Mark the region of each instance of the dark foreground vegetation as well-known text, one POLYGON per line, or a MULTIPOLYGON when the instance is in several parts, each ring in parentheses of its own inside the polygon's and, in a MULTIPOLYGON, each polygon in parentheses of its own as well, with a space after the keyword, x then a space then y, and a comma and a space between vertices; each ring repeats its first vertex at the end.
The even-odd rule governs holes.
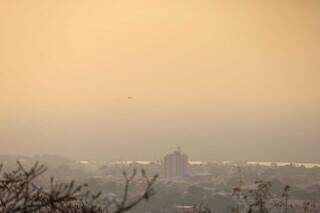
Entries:
POLYGON ((216 195, 211 198, 209 193, 201 187, 195 185, 187 187, 185 193, 179 193, 179 189, 186 188, 182 186, 178 187, 172 183, 156 183, 158 176, 155 175, 149 178, 143 169, 140 174, 134 168, 131 174, 123 173, 123 192, 115 196, 107 196, 95 189, 93 193, 91 189, 87 184, 77 184, 73 181, 67 183, 63 180, 49 178, 44 174, 47 170, 45 166, 37 163, 32 166, 24 166, 18 161, 16 170, 3 172, 0 165, 1 176, 0 181, 0 213, 43 213, 47 212, 52 213, 120 213, 129 211, 134 213, 139 212, 171 212, 194 213, 218 213, 222 212, 245 213, 320 213, 320 207, 316 193, 307 201, 300 202, 294 199, 292 188, 288 185, 281 186, 279 192, 274 191, 275 182, 265 181, 257 181, 250 185, 243 185, 241 175, 237 187, 233 187, 230 193, 230 199, 225 196, 216 195), (155 186, 157 186, 157 192, 162 192, 160 196, 154 197, 155 201, 152 205, 152 210, 147 210, 146 205, 143 201, 148 200, 155 195, 155 186), (169 206, 173 206, 185 203, 189 204, 185 208, 168 209, 169 206), (228 209, 219 208, 219 204, 229 205, 228 209), (163 191, 164 185, 160 184, 167 184, 166 192, 163 191), (189 203, 194 203, 191 208, 189 203), (134 194, 129 192, 134 190, 134 194))
MULTIPOLYGON (((128 195, 131 182, 136 178, 137 173, 135 169, 130 176, 124 172, 123 175, 125 179, 125 186, 123 195, 121 199, 112 198, 114 199, 100 197, 101 193, 92 194, 87 188, 87 184, 81 185, 76 185, 73 181, 68 184, 62 183, 56 183, 53 177, 47 186, 40 186, 36 184, 36 179, 42 175, 46 170, 45 166, 41 165, 37 163, 28 169, 24 168, 19 161, 18 164, 18 169, 10 172, 4 172, 0 181, 0 213, 28 213, 30 212, 43 213, 47 212, 62 213, 117 213, 126 212, 138 205, 142 200, 147 200, 154 195, 154 191, 153 186, 157 178, 157 174, 150 179, 142 169, 141 174, 145 182, 145 187, 141 195, 135 198, 129 198, 128 195)), ((0 168, 2 171, 2 165, 0 168)))

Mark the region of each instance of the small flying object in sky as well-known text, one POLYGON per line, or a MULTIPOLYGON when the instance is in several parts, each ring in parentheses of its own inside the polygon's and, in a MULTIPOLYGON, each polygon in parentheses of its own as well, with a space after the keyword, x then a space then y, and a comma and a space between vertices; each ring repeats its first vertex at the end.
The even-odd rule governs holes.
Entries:
POLYGON ((128 96, 127 99, 133 99, 133 97, 132 96, 128 96))

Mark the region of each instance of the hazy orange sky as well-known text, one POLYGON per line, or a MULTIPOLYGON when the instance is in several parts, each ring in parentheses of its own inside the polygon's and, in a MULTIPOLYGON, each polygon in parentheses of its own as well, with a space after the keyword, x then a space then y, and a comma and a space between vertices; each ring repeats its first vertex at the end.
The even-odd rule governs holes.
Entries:
POLYGON ((138 0, 132 1, 94 0, 0 0, 0 141, 1 147, 0 154, 37 154, 42 153, 59 154, 77 158, 115 159, 119 158, 138 159, 156 159, 180 144, 193 159, 206 160, 222 159, 320 161, 320 69, 320 1, 316 0, 197 0, 138 0))

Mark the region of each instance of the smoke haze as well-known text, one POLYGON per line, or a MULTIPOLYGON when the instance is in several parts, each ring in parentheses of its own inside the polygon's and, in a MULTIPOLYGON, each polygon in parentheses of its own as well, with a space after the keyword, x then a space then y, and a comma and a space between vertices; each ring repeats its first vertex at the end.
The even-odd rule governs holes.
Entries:
POLYGON ((320 162, 320 71, 320 2, 316 0, 299 1, 295 0, 272 1, 248 0, 158 1, 68 0, 32 0, 1 0, 0 8, 0 154, 24 154, 29 155, 45 153, 63 155, 79 159, 160 159, 167 152, 179 145, 189 154, 191 159, 204 160, 232 160, 320 162))

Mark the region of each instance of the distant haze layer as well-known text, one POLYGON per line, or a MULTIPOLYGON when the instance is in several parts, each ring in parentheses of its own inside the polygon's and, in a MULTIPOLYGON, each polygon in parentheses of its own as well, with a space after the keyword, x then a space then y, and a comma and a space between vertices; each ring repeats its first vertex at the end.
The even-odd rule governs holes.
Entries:
POLYGON ((163 0, 159 1, 147 0, 125 1, 101 0, 22 0, 18 1, 1 0, 0 8, 0 154, 58 154, 79 159, 117 159, 140 160, 159 159, 178 145, 195 160, 231 160, 320 162, 320 24, 320 0, 269 0, 202 0, 163 0))

